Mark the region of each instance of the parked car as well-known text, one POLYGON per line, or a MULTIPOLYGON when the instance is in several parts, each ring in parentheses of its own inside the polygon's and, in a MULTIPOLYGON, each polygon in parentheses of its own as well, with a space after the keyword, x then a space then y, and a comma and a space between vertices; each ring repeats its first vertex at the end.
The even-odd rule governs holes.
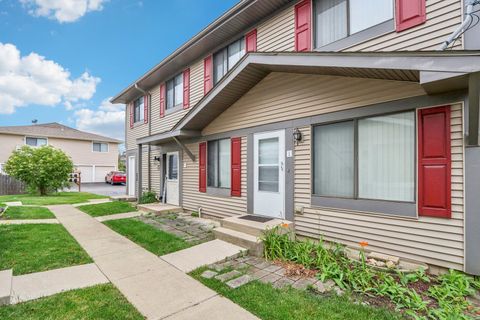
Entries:
POLYGON ((118 184, 125 184, 126 182, 126 175, 124 172, 114 171, 110 171, 105 177, 105 183, 110 183, 111 185, 118 184))

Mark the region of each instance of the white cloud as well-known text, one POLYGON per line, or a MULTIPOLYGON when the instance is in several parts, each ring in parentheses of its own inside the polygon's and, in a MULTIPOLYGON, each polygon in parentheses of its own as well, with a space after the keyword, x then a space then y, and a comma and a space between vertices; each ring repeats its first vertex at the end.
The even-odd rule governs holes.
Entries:
POLYGON ((0 114, 9 114, 14 113, 16 108, 32 104, 48 106, 52 106, 62 103, 68 108, 72 107, 72 103, 90 99, 96 91, 96 87, 100 80, 86 72, 76 79, 72 79, 70 72, 57 63, 35 53, 31 53, 26 56, 21 56, 20 51, 12 44, 4 44, 0 42, 0 114))
POLYGON ((86 131, 115 138, 121 140, 125 140, 125 105, 117 104, 119 105, 113 105, 108 101, 112 98, 108 98, 103 100, 100 106, 95 110, 85 108, 75 111, 76 122, 76 126, 79 130, 86 131))
POLYGON ((107 0, 20 0, 22 4, 26 7, 30 15, 45 17, 56 20, 61 23, 74 22, 89 12, 94 11, 99 11, 103 9, 103 5, 107 0))

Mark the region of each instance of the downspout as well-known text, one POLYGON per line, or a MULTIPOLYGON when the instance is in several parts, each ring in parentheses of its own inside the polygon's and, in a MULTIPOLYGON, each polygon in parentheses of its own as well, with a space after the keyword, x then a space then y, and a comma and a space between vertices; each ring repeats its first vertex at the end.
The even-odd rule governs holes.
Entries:
POLYGON ((442 43, 438 50, 439 51, 443 51, 448 48, 448 46, 456 40, 460 35, 464 33, 471 24, 473 20, 472 13, 473 13, 473 9, 475 5, 480 4, 480 0, 468 0, 466 3, 466 10, 465 14, 466 18, 465 19, 462 23, 449 37, 446 41, 442 43))
MULTIPOLYGON (((137 82, 136 82, 134 86, 137 90, 143 93, 143 95, 147 96, 148 106, 148 135, 151 135, 151 108, 152 110, 151 103, 151 94, 147 91, 143 89, 139 86, 137 82)), ((147 153, 147 175, 148 173, 147 185, 148 191, 151 191, 151 146, 152 145, 148 144, 147 153)), ((140 150, 141 153, 144 150, 140 150)), ((141 162, 139 165, 142 166, 141 162)))

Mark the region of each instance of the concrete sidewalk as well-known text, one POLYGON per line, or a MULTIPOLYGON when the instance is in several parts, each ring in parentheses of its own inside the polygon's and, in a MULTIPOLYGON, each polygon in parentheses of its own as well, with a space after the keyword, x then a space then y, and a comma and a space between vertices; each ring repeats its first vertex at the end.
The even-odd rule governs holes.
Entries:
POLYGON ((257 319, 256 317, 229 300, 219 296, 218 294, 187 275, 173 266, 124 237, 111 230, 100 222, 70 205, 49 206, 58 219, 87 252, 105 275, 143 315, 149 319, 162 319, 168 317, 172 319, 200 319, 207 315, 210 320, 223 319, 228 313, 228 319, 257 319))

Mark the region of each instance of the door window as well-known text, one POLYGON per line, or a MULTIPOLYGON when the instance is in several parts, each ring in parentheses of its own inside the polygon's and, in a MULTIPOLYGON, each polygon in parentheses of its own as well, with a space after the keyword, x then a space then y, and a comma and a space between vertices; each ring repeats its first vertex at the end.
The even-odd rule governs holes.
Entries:
POLYGON ((278 138, 269 138, 265 139, 259 140, 258 151, 259 149, 258 164, 258 191, 279 192, 279 143, 278 138))
POLYGON ((168 157, 168 179, 171 180, 177 180, 178 178, 178 156, 175 154, 170 154, 168 157))

